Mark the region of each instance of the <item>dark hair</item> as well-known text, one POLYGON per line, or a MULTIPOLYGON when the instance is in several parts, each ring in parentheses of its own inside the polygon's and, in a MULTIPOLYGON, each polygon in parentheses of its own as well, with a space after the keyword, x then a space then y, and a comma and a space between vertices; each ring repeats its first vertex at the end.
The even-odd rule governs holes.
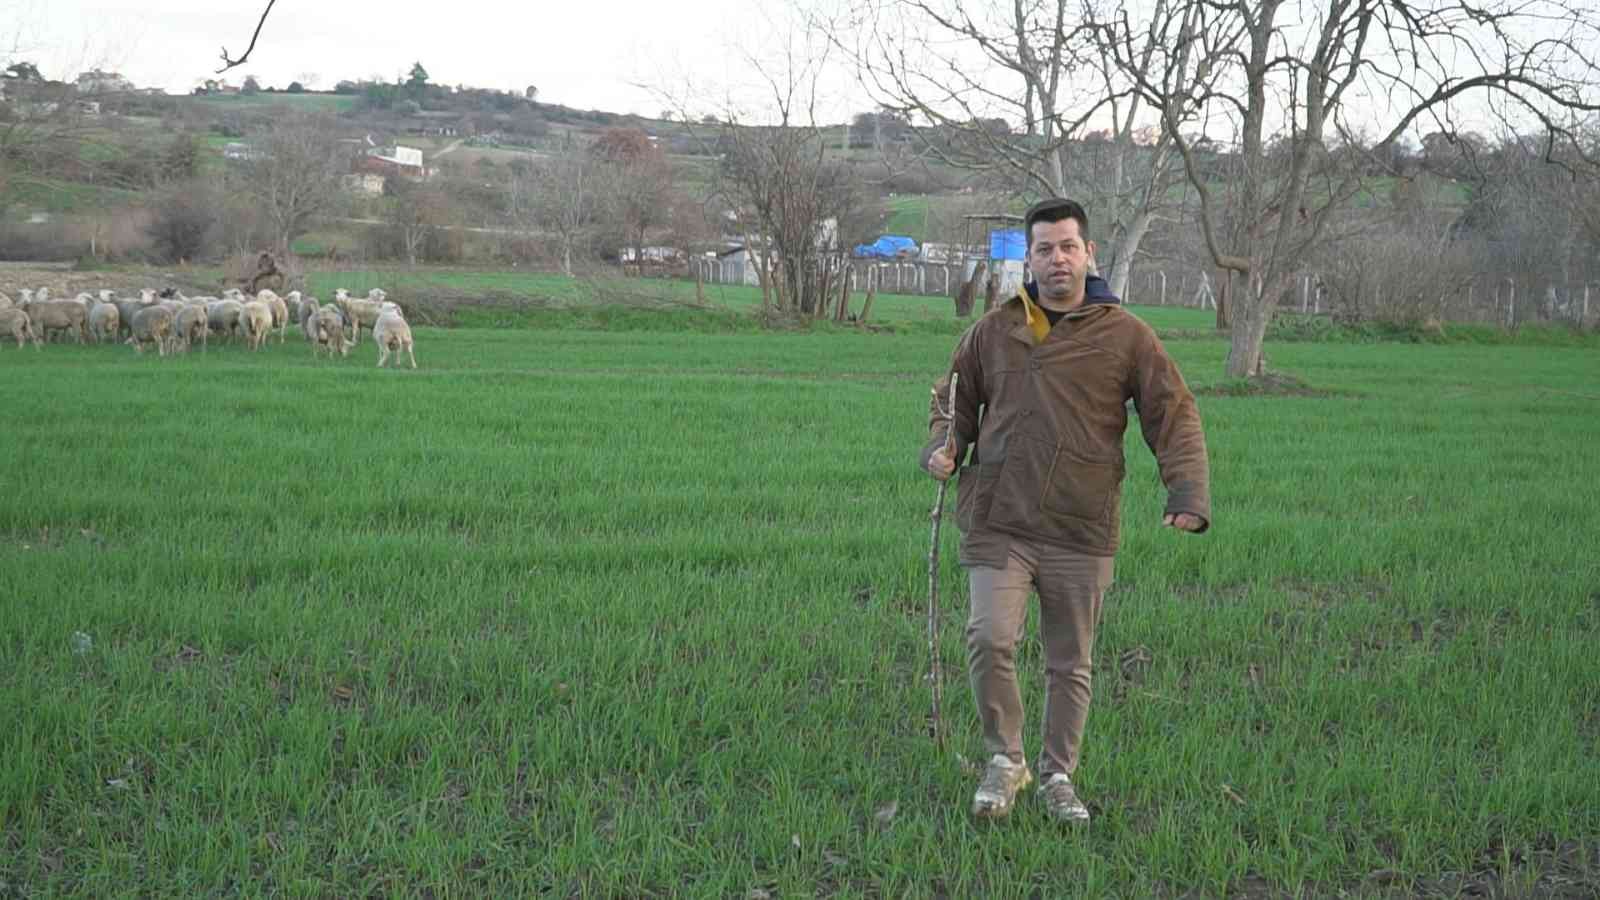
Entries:
POLYGON ((1055 197, 1038 201, 1028 208, 1024 218, 1026 238, 1031 247, 1032 239, 1032 227, 1037 222, 1057 222, 1068 219, 1072 219, 1078 222, 1081 237, 1087 242, 1089 234, 1089 225, 1087 213, 1080 204, 1070 199, 1055 197))

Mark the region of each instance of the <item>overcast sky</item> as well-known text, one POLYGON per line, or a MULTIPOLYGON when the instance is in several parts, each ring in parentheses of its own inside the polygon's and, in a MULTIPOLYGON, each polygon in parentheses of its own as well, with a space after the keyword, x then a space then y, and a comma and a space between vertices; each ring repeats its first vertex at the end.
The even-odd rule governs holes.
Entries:
MULTIPOLYGON (((540 100, 575 107, 654 116, 668 104, 634 82, 663 85, 679 95, 686 80, 710 92, 751 79, 727 37, 753 25, 749 0, 694 0, 690 2, 624 0, 602 3, 510 3, 479 0, 422 3, 369 0, 278 0, 246 65, 223 76, 236 84, 253 73, 264 87, 314 77, 316 89, 331 89, 338 80, 379 76, 391 80, 421 60, 434 83, 517 90, 537 85, 540 100)), ((184 93, 214 73, 224 45, 235 58, 244 52, 266 0, 0 0, 0 45, 0 55, 35 60, 46 77, 65 79, 96 65, 125 74, 139 86, 184 93)))
MULTIPOLYGON (((669 108, 699 114, 737 109, 748 122, 769 106, 754 53, 767 70, 781 71, 786 41, 797 59, 814 58, 826 41, 795 23, 794 3, 783 0, 616 0, 604 3, 508 3, 497 0, 449 0, 429 3, 369 0, 277 0, 249 62, 223 76, 236 85, 253 73, 263 86, 285 87, 296 79, 315 89, 331 89, 338 80, 377 78, 393 81, 421 60, 434 83, 514 90, 536 85, 541 102, 651 116, 669 108)), ((0 0, 0 59, 33 60, 46 77, 68 80, 91 66, 121 72, 139 86, 186 92, 214 74, 222 46, 236 57, 244 52, 266 0, 0 0)), ((825 65, 818 119, 837 122, 873 106, 858 88, 852 64, 836 51, 825 65)), ((1380 121, 1392 113, 1386 93, 1360 98, 1360 85, 1347 104, 1358 124, 1363 107, 1380 121)), ((1493 132, 1494 119, 1473 112, 1483 102, 1474 96, 1456 107, 1462 125, 1493 132)), ((1002 92, 1016 87, 1014 77, 1005 73, 994 82, 1002 92)), ((852 0, 807 0, 808 4, 850 6, 852 0)), ((1429 122, 1418 122, 1419 134, 1430 129, 1429 122)))

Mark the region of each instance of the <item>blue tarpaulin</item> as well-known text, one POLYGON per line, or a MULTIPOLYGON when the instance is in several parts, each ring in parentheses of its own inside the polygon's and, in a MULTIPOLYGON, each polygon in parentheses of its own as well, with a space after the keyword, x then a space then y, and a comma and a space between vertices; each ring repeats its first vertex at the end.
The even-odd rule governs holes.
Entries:
POLYGON ((1022 230, 1012 229, 991 231, 990 236, 990 258, 996 260, 1022 260, 1026 258, 1026 239, 1022 230))
POLYGON ((915 256, 918 252, 916 241, 910 237, 894 235, 881 235, 874 243, 858 245, 853 249, 853 255, 859 257, 895 258, 915 256))

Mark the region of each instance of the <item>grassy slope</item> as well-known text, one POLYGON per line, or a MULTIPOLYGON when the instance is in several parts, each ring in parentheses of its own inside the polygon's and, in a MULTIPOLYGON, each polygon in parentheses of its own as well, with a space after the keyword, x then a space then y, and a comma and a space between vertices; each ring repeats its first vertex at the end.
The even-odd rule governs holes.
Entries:
MULTIPOLYGON (((1201 398, 1214 464, 1216 528, 1201 539, 1161 532, 1154 466, 1131 433, 1124 550, 1097 651, 1099 688, 1079 780, 1099 818, 1087 834, 1067 835, 1041 821, 1031 799, 1005 827, 977 829, 963 812, 979 747, 961 667, 962 578, 947 556, 943 646, 954 753, 938 757, 925 737, 923 604, 930 482, 914 470, 927 386, 949 352, 949 336, 731 335, 418 329, 419 372, 375 372, 370 342, 350 360, 313 362, 299 341, 252 355, 230 348, 165 361, 110 347, 0 353, 0 374, 16 393, 0 437, 0 504, 0 759, 0 879, 26 894, 256 890, 321 895, 453 893, 639 895, 648 892, 1125 895, 1260 888, 1328 894, 1386 869, 1415 891, 1487 865, 1529 879, 1522 851, 1600 835, 1597 569, 1585 523, 1600 501, 1600 465, 1586 447, 1595 414, 1591 350, 1283 344, 1272 359, 1317 384, 1357 393, 1333 398, 1201 398), (73 631, 93 637, 89 653, 70 651, 73 631)), ((1177 341, 1172 348, 1198 386, 1215 380, 1225 348, 1219 341, 1177 341)), ((1031 711, 1039 709, 1038 648, 1028 640, 1021 661, 1031 711)))
POLYGON ((184 97, 184 102, 220 113, 245 110, 260 111, 273 106, 321 112, 340 112, 353 108, 358 98, 353 95, 343 95, 308 93, 297 94, 261 92, 254 95, 226 94, 184 97))
POLYGON ((144 197, 140 192, 79 182, 54 179, 19 178, 10 186, 11 202, 16 210, 71 214, 84 213, 138 205, 144 197))

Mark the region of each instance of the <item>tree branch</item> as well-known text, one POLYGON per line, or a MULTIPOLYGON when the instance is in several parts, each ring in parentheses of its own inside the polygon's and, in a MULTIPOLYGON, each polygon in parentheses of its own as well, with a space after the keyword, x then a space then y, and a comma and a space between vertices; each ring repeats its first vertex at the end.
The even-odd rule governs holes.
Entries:
POLYGON ((236 60, 230 58, 225 46, 222 48, 221 57, 224 65, 216 71, 217 75, 230 69, 244 64, 248 59, 255 46, 265 22, 276 0, 268 0, 267 4, 254 31, 250 44, 242 56, 236 60))

